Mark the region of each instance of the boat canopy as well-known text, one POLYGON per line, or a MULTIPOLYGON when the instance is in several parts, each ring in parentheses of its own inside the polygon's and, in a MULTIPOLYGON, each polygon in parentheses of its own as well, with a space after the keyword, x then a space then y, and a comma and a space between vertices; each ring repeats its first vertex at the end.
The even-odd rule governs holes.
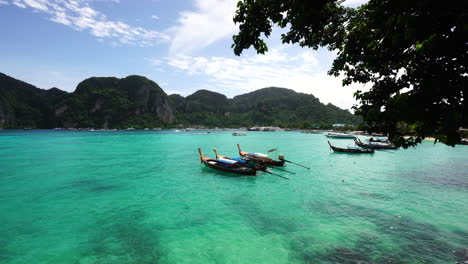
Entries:
POLYGON ((253 155, 261 157, 267 157, 270 155, 259 153, 250 153, 253 155))
POLYGON ((232 158, 232 160, 243 163, 246 163, 247 161, 241 158, 232 158))
POLYGON ((222 158, 218 158, 217 161, 218 161, 229 164, 234 164, 238 162, 239 161, 228 159, 222 158))

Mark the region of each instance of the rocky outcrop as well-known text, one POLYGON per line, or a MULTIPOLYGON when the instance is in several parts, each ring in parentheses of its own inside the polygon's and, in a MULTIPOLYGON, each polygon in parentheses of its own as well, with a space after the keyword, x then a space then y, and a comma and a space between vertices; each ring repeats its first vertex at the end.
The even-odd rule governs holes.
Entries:
POLYGON ((0 129, 2 129, 9 123, 13 120, 14 120, 14 113, 12 113, 12 112, 9 105, 5 102, 4 103, 4 99, 0 97, 0 129))
POLYGON ((60 104, 55 111, 56 116, 61 126, 67 127, 71 125, 81 127, 119 127, 123 128, 128 126, 137 127, 141 126, 146 127, 158 127, 165 123, 169 124, 175 121, 175 117, 172 110, 168 97, 162 89, 154 82, 142 76, 133 75, 122 79, 111 77, 92 77, 81 82, 77 87, 76 91, 60 104))
POLYGON ((49 128, 54 126, 55 122, 53 115, 53 107, 54 103, 62 99, 67 93, 58 89, 54 88, 47 90, 40 89, 34 86, 1 73, 0 74, 0 128, 22 128, 26 127, 37 128, 49 128))
POLYGON ((167 123, 171 123, 175 121, 175 117, 169 102, 167 94, 161 89, 159 85, 143 76, 132 75, 120 80, 119 87, 128 94, 129 97, 135 104, 136 109, 138 109, 140 114, 150 113, 156 115, 156 117, 167 123))
POLYGON ((175 121, 175 117, 167 95, 156 83, 144 77, 134 75, 121 79, 110 77, 92 77, 81 82, 73 93, 67 93, 55 87, 47 90, 40 89, 34 86, 0 73, 0 128, 21 128, 25 127, 40 128, 67 127, 121 127, 132 126, 159 127, 175 121))

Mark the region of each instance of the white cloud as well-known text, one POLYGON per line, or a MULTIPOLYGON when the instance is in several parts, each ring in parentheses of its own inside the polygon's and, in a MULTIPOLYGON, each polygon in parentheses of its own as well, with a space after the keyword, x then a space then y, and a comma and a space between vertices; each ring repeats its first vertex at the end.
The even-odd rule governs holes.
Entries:
POLYGON ((26 5, 23 4, 19 1, 16 0, 11 3, 15 5, 18 7, 22 8, 26 8, 26 5))
POLYGON ((161 19, 156 15, 152 15, 152 18, 156 20, 157 20, 161 19))
POLYGON ((237 0, 195 0, 196 11, 184 11, 179 14, 178 25, 172 27, 167 31, 171 36, 170 54, 188 54, 196 50, 204 48, 221 39, 226 37, 230 37, 236 31, 236 27, 233 21, 233 17, 235 12, 237 0))
MULTIPOLYGON (((331 103, 345 109, 350 109, 352 105, 356 103, 353 94, 357 89, 366 90, 363 86, 358 84, 342 87, 341 79, 327 75, 326 69, 322 68, 316 56, 316 51, 307 50, 291 56, 284 50, 273 49, 264 55, 243 56, 234 58, 220 57, 209 57, 181 55, 164 59, 165 63, 176 70, 194 77, 198 76, 205 77, 208 81, 205 87, 196 87, 200 89, 214 90, 229 95, 234 95, 252 91, 260 88, 273 86, 289 88, 302 93, 312 94, 325 103, 331 103)), ((161 66, 161 59, 154 59, 154 65, 161 66)))
MULTIPOLYGON (((92 8, 90 4, 91 0, 83 0, 79 1, 73 0, 14 0, 13 4, 22 8, 30 8, 37 12, 42 12, 48 14, 51 21, 65 25, 79 31, 87 31, 100 39, 110 39, 112 45, 117 45, 152 46, 162 40, 169 40, 168 35, 152 30, 145 29, 141 27, 134 27, 120 21, 114 21, 110 20, 102 13, 92 8)), ((118 3, 118 0, 111 0, 111 2, 118 3)))
POLYGON ((0 0, 0 5, 8 5, 10 4, 6 1, 0 0))

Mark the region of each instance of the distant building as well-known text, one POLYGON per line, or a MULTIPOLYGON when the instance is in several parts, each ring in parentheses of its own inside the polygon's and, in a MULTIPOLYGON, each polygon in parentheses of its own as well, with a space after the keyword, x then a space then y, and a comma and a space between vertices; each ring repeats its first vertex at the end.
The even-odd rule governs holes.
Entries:
POLYGON ((264 127, 252 127, 247 130, 251 131, 284 131, 284 129, 277 127, 266 126, 264 127))
POLYGON ((345 124, 333 124, 332 126, 335 128, 348 126, 345 124))

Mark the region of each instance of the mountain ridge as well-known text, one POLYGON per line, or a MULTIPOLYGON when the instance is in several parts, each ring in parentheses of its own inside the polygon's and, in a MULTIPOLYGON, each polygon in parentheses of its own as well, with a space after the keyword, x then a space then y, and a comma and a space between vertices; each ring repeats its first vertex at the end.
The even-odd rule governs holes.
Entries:
POLYGON ((165 127, 182 126, 233 127, 258 125, 301 126, 325 123, 342 123, 357 124, 361 120, 347 111, 330 104, 325 105, 312 95, 298 93, 291 89, 275 87, 267 87, 229 98, 220 93, 207 90, 199 90, 185 97, 178 94, 167 95, 157 83, 143 76, 131 75, 124 78, 108 77, 90 77, 80 82, 74 91, 69 93, 54 87, 48 90, 38 88, 32 85, 4 74, 0 72, 0 128, 21 128, 25 127, 38 128, 69 127, 121 128, 132 127, 165 127))

